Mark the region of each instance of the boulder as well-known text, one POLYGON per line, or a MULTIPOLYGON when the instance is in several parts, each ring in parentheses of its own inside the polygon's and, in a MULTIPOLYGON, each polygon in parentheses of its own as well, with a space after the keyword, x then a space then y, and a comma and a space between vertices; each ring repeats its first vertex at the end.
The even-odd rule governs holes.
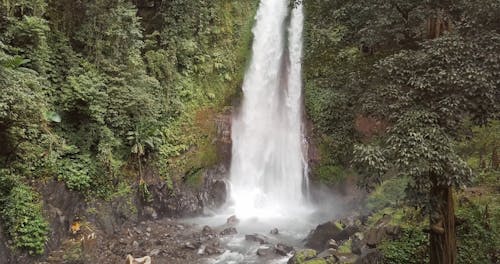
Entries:
POLYGON ((324 250, 327 244, 330 239, 335 239, 334 237, 338 236, 342 230, 338 224, 333 221, 331 221, 318 225, 309 235, 306 240, 307 241, 305 245, 306 247, 314 249, 320 251, 324 250))
POLYGON ((214 234, 214 232, 210 226, 206 225, 205 225, 202 230, 202 235, 206 236, 214 234))
POLYGON ((329 246, 328 241, 332 239, 336 241, 340 241, 347 240, 354 234, 359 231, 359 227, 355 226, 348 226, 343 229, 340 224, 333 221, 330 221, 319 225, 310 233, 306 240, 306 247, 314 249, 320 251, 327 249, 329 246))
POLYGON ((294 250, 294 248, 290 246, 280 243, 278 243, 274 248, 275 253, 282 256, 286 256, 294 250))
POLYGON ((400 227, 396 226, 378 226, 380 227, 370 228, 366 234, 365 242, 368 247, 372 248, 376 248, 378 244, 379 244, 384 240, 390 238, 394 238, 398 237, 401 231, 400 227))
POLYGON ((268 247, 262 247, 258 249, 256 253, 258 256, 263 257, 267 256, 273 253, 273 252, 272 248, 268 247))
POLYGON ((269 238, 268 238, 265 236, 258 234, 253 234, 249 235, 245 235, 245 239, 249 241, 257 242, 261 244, 270 244, 269 242, 269 238))
POLYGON ((274 235, 278 235, 279 233, 279 232, 278 228, 275 228, 271 230, 270 233, 270 234, 274 235))
POLYGON ((224 251, 217 242, 212 244, 208 245, 203 248, 205 248, 204 253, 207 255, 211 255, 220 254, 224 252, 224 251))
POLYGON ((230 228, 226 228, 220 232, 220 235, 224 236, 233 235, 238 233, 236 228, 232 227, 228 227, 230 228))
POLYGON ((327 262, 325 263, 336 263, 339 261, 338 257, 334 255, 335 250, 329 249, 327 250, 326 250, 317 255, 316 259, 323 259, 327 262))
POLYGON ((296 252, 293 257, 288 260, 287 264, 303 264, 310 260, 314 259, 317 255, 317 251, 313 249, 305 249, 296 252))
POLYGON ((235 216, 237 215, 233 215, 231 216, 227 219, 226 223, 230 225, 235 225, 239 223, 239 219, 235 216))
POLYGON ((383 255, 376 249, 366 249, 368 250, 364 250, 362 254, 354 263, 355 264, 383 264, 383 255))

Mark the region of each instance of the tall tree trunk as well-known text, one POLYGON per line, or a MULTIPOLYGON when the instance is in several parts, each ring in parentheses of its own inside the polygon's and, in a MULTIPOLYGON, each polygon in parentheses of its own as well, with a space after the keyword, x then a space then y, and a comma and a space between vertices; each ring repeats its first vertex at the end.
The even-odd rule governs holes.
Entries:
POLYGON ((435 184, 431 191, 431 206, 432 204, 430 219, 431 228, 430 237, 430 264, 455 264, 457 255, 456 240, 455 217, 454 210, 453 189, 449 186, 443 186, 435 184))

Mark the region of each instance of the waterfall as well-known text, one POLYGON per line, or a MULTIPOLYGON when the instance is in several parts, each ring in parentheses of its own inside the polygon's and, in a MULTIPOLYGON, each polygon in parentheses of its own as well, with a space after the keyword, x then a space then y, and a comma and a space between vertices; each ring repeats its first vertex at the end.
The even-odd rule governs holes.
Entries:
POLYGON ((232 132, 231 195, 236 215, 240 218, 285 216, 296 209, 302 208, 306 201, 304 189, 307 185, 307 165, 302 123, 302 78, 301 73, 303 17, 302 5, 290 10, 289 0, 262 0, 258 9, 253 30, 254 39, 252 50, 252 58, 243 83, 243 98, 240 110, 233 118, 232 132))

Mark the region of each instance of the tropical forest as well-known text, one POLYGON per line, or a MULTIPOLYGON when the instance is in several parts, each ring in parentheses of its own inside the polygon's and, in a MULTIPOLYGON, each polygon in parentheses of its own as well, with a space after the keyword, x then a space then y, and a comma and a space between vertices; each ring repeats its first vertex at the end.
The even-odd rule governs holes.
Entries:
POLYGON ((0 264, 118 264, 481 264, 500 264, 500 0, 32 0, 0 0, 0 264))

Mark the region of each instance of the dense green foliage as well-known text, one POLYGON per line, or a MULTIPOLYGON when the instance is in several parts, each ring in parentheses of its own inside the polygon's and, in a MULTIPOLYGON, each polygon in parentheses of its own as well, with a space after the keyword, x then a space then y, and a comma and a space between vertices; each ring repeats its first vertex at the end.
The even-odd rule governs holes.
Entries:
MULTIPOLYGON (((396 177, 407 180, 402 186, 395 185, 395 194, 404 189, 406 198, 410 198, 411 205, 427 209, 422 213, 431 213, 431 225, 441 225, 440 220, 453 218, 453 205, 441 196, 450 186, 458 189, 468 186, 488 184, 498 187, 498 124, 500 99, 500 4, 497 0, 479 1, 377 1, 321 1, 304 1, 307 13, 306 26, 305 86, 306 110, 314 125, 314 137, 321 150, 328 149, 330 153, 326 155, 320 150, 320 159, 313 175, 326 182, 332 182, 337 176, 336 172, 327 168, 342 166, 346 171, 352 167, 359 173, 361 187, 375 192, 369 199, 369 209, 380 210, 385 206, 395 206, 391 192, 382 192, 375 187, 396 177)), ((495 256, 477 254, 479 259, 466 261, 468 254, 464 247, 469 247, 473 251, 488 252, 491 245, 485 243, 498 235, 498 229, 494 226, 486 233, 478 227, 487 225, 478 220, 466 224, 467 228, 458 227, 459 260, 465 263, 494 261, 495 256)), ((404 263, 414 258, 413 249, 424 235, 421 231, 414 239, 408 236, 385 248, 392 263, 404 263)), ((460 214, 466 212, 473 220, 474 210, 469 207, 459 207, 460 214)), ((431 241, 444 241, 431 230, 431 241)), ((443 245, 430 246, 431 252, 443 245)), ((431 253, 430 258, 440 256, 431 253)))
POLYGON ((0 171, 0 207, 1 219, 5 224, 7 228, 7 233, 11 238, 15 247, 21 249, 25 249, 31 254, 40 254, 44 252, 48 229, 48 224, 42 215, 42 207, 38 196, 30 187, 23 184, 16 183, 16 176, 10 174, 6 171, 0 171))
POLYGON ((462 198, 464 201, 457 213, 457 217, 463 221, 459 223, 457 230, 460 240, 458 244, 458 259, 459 263, 492 263, 493 260, 498 258, 498 249, 500 246, 500 209, 497 195, 492 197, 485 195, 485 197, 475 198, 471 201, 466 198, 462 198))
POLYGON ((177 0, 165 1, 94 0, 90 1, 60 0, 13 1, 0 1, 0 169, 4 168, 17 177, 15 183, 10 185, 0 177, 1 199, 8 199, 22 192, 28 196, 17 203, 2 203, 1 210, 8 212, 11 219, 5 223, 15 247, 26 248, 36 253, 42 252, 46 232, 40 208, 36 206, 36 193, 28 185, 52 178, 62 181, 70 189, 84 193, 89 197, 108 197, 118 190, 123 181, 140 187, 140 191, 148 201, 147 187, 142 178, 144 170, 152 170, 166 179, 171 189, 193 171, 217 163, 217 156, 211 142, 215 134, 214 117, 223 111, 236 94, 241 80, 251 34, 250 30, 257 1, 191 1, 177 0), (21 217, 26 207, 33 207, 28 216, 33 225, 21 230, 16 218, 21 217))
POLYGON ((395 264, 404 263, 413 264, 426 263, 428 262, 427 247, 427 235, 423 233, 421 229, 413 227, 408 228, 403 228, 401 238, 395 241, 389 243, 385 243, 381 245, 381 250, 384 255, 384 263, 391 264, 395 264))

